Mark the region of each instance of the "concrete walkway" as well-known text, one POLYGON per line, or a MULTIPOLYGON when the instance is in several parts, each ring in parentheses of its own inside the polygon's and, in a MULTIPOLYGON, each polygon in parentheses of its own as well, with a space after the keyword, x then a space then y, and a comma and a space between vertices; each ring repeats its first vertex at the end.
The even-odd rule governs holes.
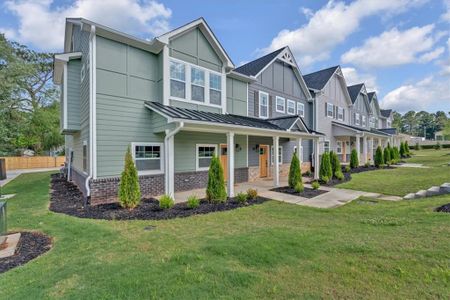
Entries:
POLYGON ((29 169, 25 169, 11 170, 7 171, 7 179, 3 180, 0 180, 0 187, 4 186, 5 185, 16 178, 17 177, 22 174, 27 173, 45 172, 48 171, 59 171, 60 169, 60 167, 55 167, 57 168, 43 168, 29 169))
POLYGON ((402 167, 419 168, 430 168, 427 166, 422 165, 424 164, 414 163, 401 163, 397 165, 391 165, 394 167, 402 167))
MULTIPOLYGON (((235 187, 235 194, 241 192, 245 192, 250 188, 257 189, 259 195, 274 200, 293 204, 319 208, 332 208, 340 206, 350 202, 362 196, 365 197, 375 198, 380 200, 395 201, 401 200, 401 197, 388 196, 382 195, 378 193, 374 193, 329 187, 321 186, 320 190, 327 190, 328 192, 312 198, 308 198, 271 191, 269 190, 273 188, 273 180, 262 180, 252 182, 248 182, 237 184, 235 187)), ((194 195, 200 198, 205 198, 205 189, 197 189, 195 190, 175 193, 175 202, 185 202, 189 196, 194 195)), ((288 186, 287 178, 280 178, 280 186, 288 186)), ((311 187, 310 184, 304 184, 305 187, 311 187)))

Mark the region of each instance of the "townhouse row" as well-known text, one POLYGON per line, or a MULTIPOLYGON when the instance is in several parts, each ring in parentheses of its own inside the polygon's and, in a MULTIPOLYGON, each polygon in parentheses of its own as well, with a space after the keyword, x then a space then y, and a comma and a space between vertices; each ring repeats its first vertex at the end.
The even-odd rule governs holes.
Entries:
POLYGON ((380 110, 376 93, 366 91, 364 83, 348 87, 339 65, 303 76, 289 47, 282 48, 237 68, 203 18, 198 19, 149 41, 137 38, 82 18, 68 18, 65 25, 64 53, 55 55, 54 68, 54 83, 61 85, 61 131, 65 136, 68 176, 94 204, 115 201, 126 150, 130 147, 138 170, 141 189, 143 196, 155 196, 206 187, 209 163, 213 155, 219 156, 224 169, 229 195, 234 195, 234 184, 272 177, 274 186, 279 186, 280 176, 286 176, 293 153, 298 151, 303 171, 314 170, 314 176, 318 176, 320 156, 324 151, 336 151, 343 163, 348 162, 351 149, 357 149, 362 164, 370 161, 377 145, 398 144, 395 130, 391 128, 392 110, 380 110))

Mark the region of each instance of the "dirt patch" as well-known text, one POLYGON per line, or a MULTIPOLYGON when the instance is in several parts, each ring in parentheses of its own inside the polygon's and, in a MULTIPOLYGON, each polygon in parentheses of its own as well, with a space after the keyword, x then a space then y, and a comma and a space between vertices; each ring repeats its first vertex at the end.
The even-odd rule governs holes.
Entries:
POLYGON ((52 175, 51 185, 50 210, 52 211, 82 218, 113 220, 155 220, 170 219, 180 217, 186 217, 194 215, 230 210, 238 208, 262 203, 270 199, 259 197, 253 200, 248 200, 246 204, 239 203, 235 198, 230 198, 224 203, 214 204, 202 199, 199 206, 193 209, 189 209, 185 203, 181 203, 175 204, 171 209, 160 209, 158 200, 154 198, 146 198, 142 199, 140 205, 133 210, 129 210, 121 207, 118 203, 114 203, 83 207, 83 196, 76 186, 62 178, 58 174, 52 175))
POLYGON ((443 205, 437 208, 436 211, 439 212, 443 212, 450 213, 450 203, 443 205))
POLYGON ((297 193, 294 189, 289 187, 290 186, 286 186, 282 187, 278 187, 270 190, 273 191, 302 197, 307 198, 313 198, 317 196, 328 192, 329 191, 321 190, 317 189, 317 190, 311 188, 305 187, 303 192, 299 193, 297 193))
POLYGON ((51 249, 52 243, 51 238, 41 233, 33 232, 22 232, 21 236, 14 255, 9 257, 3 258, 0 259, 0 273, 5 272, 13 268, 23 265, 33 259, 43 254, 51 249))

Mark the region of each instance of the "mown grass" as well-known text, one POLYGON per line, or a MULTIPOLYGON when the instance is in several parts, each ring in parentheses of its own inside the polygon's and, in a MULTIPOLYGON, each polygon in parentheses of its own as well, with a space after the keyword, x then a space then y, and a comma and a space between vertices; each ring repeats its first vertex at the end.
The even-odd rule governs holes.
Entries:
POLYGON ((352 180, 348 182, 339 185, 336 187, 372 192, 376 192, 391 195, 403 196, 409 193, 416 192, 422 189, 429 189, 431 186, 440 185, 445 182, 450 182, 450 167, 447 165, 450 161, 450 149, 442 150, 424 150, 414 151, 413 157, 406 160, 409 163, 419 163, 429 168, 405 168, 388 169, 352 174, 352 180))
POLYGON ((255 206, 219 213, 165 221, 108 221, 80 219, 48 211, 49 173, 22 175, 5 187, 5 193, 17 193, 16 197, 9 201, 8 212, 10 230, 39 230, 53 237, 55 247, 44 255, 25 265, 0 275, 1 299, 8 299, 140 299, 161 298, 194 299, 317 298, 407 298, 411 299, 438 298, 448 299, 450 295, 450 214, 433 212, 434 208, 450 201, 450 196, 413 201, 387 202, 363 199, 337 209, 321 210, 271 201, 255 206), (143 231, 149 224, 157 227, 152 231, 143 231))

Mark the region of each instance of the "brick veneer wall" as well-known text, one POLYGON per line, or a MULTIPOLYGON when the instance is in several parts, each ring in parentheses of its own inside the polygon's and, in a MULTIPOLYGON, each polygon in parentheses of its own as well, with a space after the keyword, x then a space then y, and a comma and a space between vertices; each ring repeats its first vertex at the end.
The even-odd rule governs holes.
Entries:
MULTIPOLYGON (((248 181, 252 182, 260 178, 260 173, 259 166, 248 167, 248 181)), ((284 164, 280 164, 279 169, 280 176, 287 177, 289 173, 290 166, 291 165, 286 163, 284 164)), ((301 166, 301 170, 303 174, 307 171, 311 171, 311 163, 309 162, 303 162, 301 166)), ((268 168, 268 178, 272 177, 272 168, 268 168)))
POLYGON ((83 195, 84 196, 86 196, 87 191, 86 190, 85 183, 87 176, 87 175, 73 168, 71 170, 71 181, 76 185, 83 195))
MULTIPOLYGON (((200 171, 196 172, 189 172, 175 173, 175 192, 182 191, 186 191, 201 188, 206 188, 208 180, 208 171, 200 171)), ((236 168, 235 171, 235 183, 248 182, 248 168, 236 168)))

